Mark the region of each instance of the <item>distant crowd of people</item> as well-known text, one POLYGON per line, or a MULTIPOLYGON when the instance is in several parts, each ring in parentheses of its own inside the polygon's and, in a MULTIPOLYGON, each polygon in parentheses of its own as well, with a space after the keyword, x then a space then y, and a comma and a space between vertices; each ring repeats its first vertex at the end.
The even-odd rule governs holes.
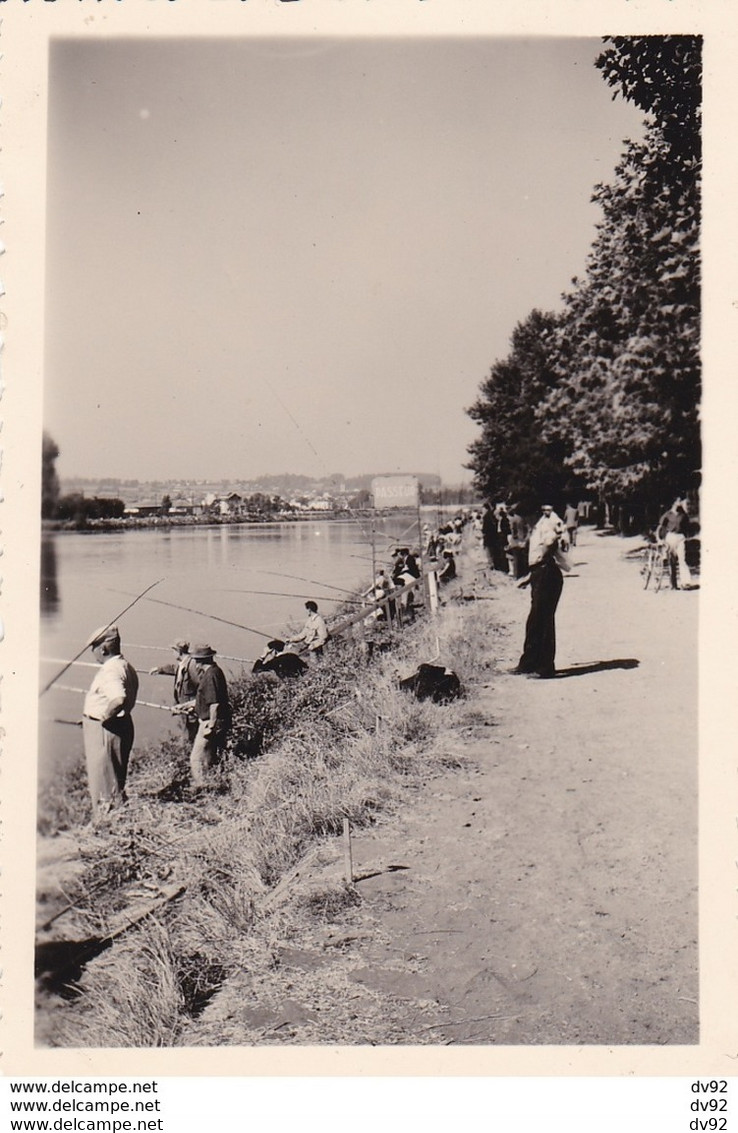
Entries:
POLYGON ((512 576, 516 580, 526 576, 529 568, 531 539, 545 512, 548 517, 547 524, 554 527, 560 549, 565 550, 576 545, 580 516, 578 505, 568 502, 565 507, 563 520, 548 503, 541 510, 541 517, 535 520, 523 514, 519 503, 499 502, 495 504, 486 503, 481 513, 475 511, 473 519, 475 529, 482 541, 490 568, 512 576))

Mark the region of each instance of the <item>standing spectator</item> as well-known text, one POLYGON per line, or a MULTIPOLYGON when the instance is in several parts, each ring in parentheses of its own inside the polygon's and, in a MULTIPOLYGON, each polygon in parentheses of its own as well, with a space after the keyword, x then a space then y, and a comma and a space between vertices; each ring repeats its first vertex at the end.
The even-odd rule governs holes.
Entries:
MULTIPOLYGON (((403 562, 402 569, 394 580, 396 588, 400 590, 417 581, 421 574, 414 558, 408 551, 406 555, 403 548, 403 562), (413 566, 418 573, 414 574, 413 566)), ((397 598, 397 604, 399 608, 401 620, 411 621, 415 618, 414 590, 408 590, 397 598)))
POLYGON ((494 569, 504 573, 508 573, 508 564, 506 551, 510 529, 506 506, 503 502, 499 502, 494 509, 495 525, 493 536, 492 557, 494 569))
POLYGON ((578 525, 578 508, 568 502, 565 509, 564 523, 567 533, 568 544, 570 548, 576 546, 577 531, 578 525))
POLYGON ((517 585, 521 587, 531 583, 531 606, 526 625, 524 649, 515 672, 547 678, 555 677, 555 654, 556 648, 555 615, 563 584, 562 568, 567 571, 570 567, 559 545, 560 535, 556 533, 545 511, 532 531, 529 546, 529 575, 520 579, 517 585))
POLYGON ((420 551, 415 547, 412 552, 407 548, 402 548, 404 559, 404 572, 409 574, 414 578, 418 579, 421 575, 421 571, 417 559, 420 551))
POLYGON ((139 681, 134 668, 122 655, 118 626, 110 625, 99 628, 86 642, 101 667, 94 677, 84 701, 83 712, 83 741, 94 821, 127 800, 125 791, 129 759, 134 737, 134 728, 131 713, 136 702, 139 681))
POLYGON ((483 507, 482 524, 482 540, 487 556, 488 562, 490 567, 494 568, 494 553, 495 543, 497 536, 497 522, 496 515, 490 503, 486 502, 483 507))
MULTIPOLYGON (((195 663, 189 652, 189 640, 179 639, 171 644, 177 655, 177 660, 173 663, 153 668, 149 671, 151 675, 166 675, 174 677, 174 683, 173 694, 175 705, 179 705, 194 698, 197 688, 197 673, 195 663)), ((198 729, 198 720, 194 711, 187 714, 178 713, 181 717, 183 727, 191 744, 193 742, 198 729)))
POLYGON ((305 608, 308 612, 308 616, 301 632, 297 635, 286 640, 288 644, 304 644, 308 653, 317 657, 321 656, 329 636, 327 627, 324 618, 319 614, 317 604, 309 599, 305 604, 305 608))
POLYGON ((680 589, 690 589, 694 586, 690 569, 686 561, 686 540, 692 532, 692 525, 688 515, 686 501, 677 498, 672 506, 661 518, 657 532, 658 538, 662 540, 676 561, 677 565, 676 585, 680 589))
POLYGON ((528 543, 528 526, 525 520, 521 515, 519 509, 519 504, 515 503, 511 505, 509 517, 510 529, 506 551, 509 568, 509 572, 516 581, 521 578, 527 573, 528 567, 527 547, 528 543))
POLYGON ((225 676, 215 661, 215 651, 207 644, 196 644, 191 647, 190 655, 195 664, 197 680, 197 688, 194 700, 180 704, 177 711, 184 712, 195 710, 198 720, 198 728, 193 741, 190 758, 191 785, 197 788, 205 784, 209 772, 218 761, 224 747, 231 721, 230 701, 225 676))

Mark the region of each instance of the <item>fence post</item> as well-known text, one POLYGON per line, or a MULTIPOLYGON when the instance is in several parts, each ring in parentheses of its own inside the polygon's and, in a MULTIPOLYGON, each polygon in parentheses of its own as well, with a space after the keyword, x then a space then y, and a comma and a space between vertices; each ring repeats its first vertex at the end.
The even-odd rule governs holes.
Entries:
POLYGON ((354 879, 353 876, 353 868, 351 838, 350 824, 348 817, 343 816, 344 861, 345 880, 348 884, 352 884, 354 879))
POLYGON ((436 571, 432 570, 426 575, 428 588, 429 604, 431 615, 436 615, 438 608, 438 598, 437 575, 436 571))

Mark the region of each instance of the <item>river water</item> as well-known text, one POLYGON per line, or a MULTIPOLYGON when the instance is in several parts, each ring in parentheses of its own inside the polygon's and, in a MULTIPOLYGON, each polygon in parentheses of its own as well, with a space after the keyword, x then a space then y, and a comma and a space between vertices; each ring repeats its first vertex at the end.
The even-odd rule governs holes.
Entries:
MULTIPOLYGON (((41 562, 41 655, 39 688, 43 688, 69 658, 76 655, 95 628, 117 618, 125 655, 140 672, 139 700, 171 704, 172 678, 149 674, 147 670, 175 659, 170 643, 178 637, 211 644, 227 677, 243 672, 243 663, 223 658, 223 654, 249 662, 259 656, 267 639, 303 625, 305 600, 312 597, 327 618, 354 592, 369 584, 372 567, 372 535, 369 522, 319 520, 279 524, 182 527, 88 534, 61 532, 43 535, 41 562), (146 587, 160 579, 159 585, 118 619, 116 615, 146 587)), ((66 761, 82 756, 81 730, 58 722, 79 719, 84 693, 64 691, 59 685, 85 690, 92 680, 94 660, 89 650, 40 698, 39 771, 42 778, 66 761)), ((377 564, 387 563, 396 542, 417 543, 417 522, 407 515, 394 514, 376 520, 374 542, 377 564)), ((170 714, 138 704, 135 713, 137 742, 159 740, 174 729, 170 714)))

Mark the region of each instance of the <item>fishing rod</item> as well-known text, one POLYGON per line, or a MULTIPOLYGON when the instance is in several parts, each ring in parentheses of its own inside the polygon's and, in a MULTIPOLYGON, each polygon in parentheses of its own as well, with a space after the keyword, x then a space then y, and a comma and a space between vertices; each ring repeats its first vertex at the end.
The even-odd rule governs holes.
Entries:
MULTIPOLYGON (((307 434, 275 388, 259 372, 259 377, 262 383, 280 405, 292 422, 296 429, 320 464, 328 471, 325 462, 317 451, 307 434)), ((361 518, 347 502, 346 508, 364 535, 367 535, 361 518)))
MULTIPOLYGON (((160 579, 151 584, 131 601, 128 605, 111 619, 105 626, 103 632, 111 628, 120 618, 157 585, 159 585, 165 579, 160 579)), ((63 668, 50 679, 47 683, 40 691, 39 698, 45 694, 56 682, 82 655, 90 646, 86 643, 70 661, 64 664, 63 668)))
MULTIPOLYGON (((80 667, 99 668, 99 665, 95 662, 87 662, 78 660, 71 663, 72 664, 80 667)), ((44 663, 64 663, 60 660, 62 659, 54 658, 41 657, 40 661, 44 663)), ((136 673, 143 675, 148 675, 148 670, 135 669, 136 673)))
MULTIPOLYGON (((315 595, 297 593, 279 592, 245 589, 216 588, 216 591, 222 592, 260 595, 311 599, 315 595)), ((319 595, 320 601, 341 602, 345 602, 351 604, 361 604, 357 598, 334 598, 327 596, 319 595)))
POLYGON ((307 582, 314 585, 335 590, 342 593, 355 596, 356 591, 321 582, 302 576, 297 576, 283 572, 262 570, 256 572, 272 576, 288 578, 307 582))
MULTIPOLYGON (((148 701, 137 699, 136 706, 140 706, 167 711, 170 714, 176 706, 172 705, 165 705, 148 701)), ((57 685, 57 690, 86 695, 88 690, 83 689, 71 686, 57 685)), ((77 723, 73 721, 59 720, 54 722, 67 723, 77 723)))
MULTIPOLYGON (((127 650, 135 649, 150 650, 171 653, 172 646, 164 646, 137 644, 128 642, 126 646, 127 650)), ((228 660, 244 664, 252 664, 255 659, 250 659, 228 655, 218 652, 218 657, 224 660, 228 660)), ((135 671, 150 675, 147 670, 137 670, 135 671)))
POLYGON ((160 599, 155 599, 149 598, 148 601, 166 606, 221 622, 230 626, 254 633, 265 638, 270 639, 273 637, 273 633, 266 633, 253 627, 245 625, 208 613, 160 599))

